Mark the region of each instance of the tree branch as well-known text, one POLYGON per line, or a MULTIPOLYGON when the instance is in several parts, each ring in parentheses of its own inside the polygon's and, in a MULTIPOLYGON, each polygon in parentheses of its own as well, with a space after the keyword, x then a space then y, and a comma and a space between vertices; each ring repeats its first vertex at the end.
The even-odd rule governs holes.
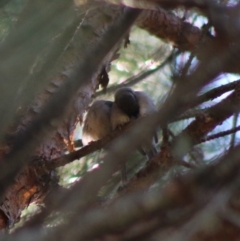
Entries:
POLYGON ((51 124, 52 120, 60 119, 63 113, 64 109, 70 101, 73 94, 83 85, 84 81, 91 79, 91 77, 97 70, 100 64, 119 39, 121 39, 137 17, 141 11, 137 10, 130 10, 128 9, 119 21, 113 25, 103 36, 103 37, 91 51, 87 51, 81 55, 85 61, 80 63, 72 73, 68 81, 63 84, 59 89, 59 90, 52 98, 42 111, 38 118, 32 122, 24 132, 16 138, 11 151, 7 156, 6 160, 1 164, 2 168, 0 169, 1 177, 0 179, 1 187, 0 193, 3 194, 7 186, 11 183, 21 167, 29 161, 29 150, 34 150, 38 145, 42 138, 51 130, 56 129, 51 124), (79 81, 79 76, 81 76, 82 82, 79 81), (60 108, 59 103, 64 103, 60 108), (92 62, 91 67, 88 63, 92 62))
MULTIPOLYGON (((106 207, 94 207, 81 213, 76 212, 67 224, 60 225, 54 232, 50 232, 45 236, 41 236, 45 241, 52 240, 65 240, 67 236, 72 240, 81 240, 92 239, 106 235, 121 233, 129 227, 144 220, 148 220, 154 217, 159 217, 158 231, 162 231, 158 234, 164 234, 164 230, 177 224, 182 224, 177 226, 180 233, 183 229, 181 227, 186 225, 204 212, 204 210, 210 211, 209 208, 212 204, 216 204, 216 200, 222 200, 218 204, 222 203, 224 205, 216 205, 215 209, 211 209, 211 212, 217 210, 221 207, 225 207, 228 203, 229 197, 231 197, 239 187, 239 175, 240 163, 239 161, 240 149, 238 145, 234 150, 227 154, 212 165, 204 167, 197 171, 186 175, 183 175, 170 181, 161 191, 147 192, 134 192, 116 200, 106 207), (76 228, 78 223, 82 224, 76 228), (204 198, 199 198, 203 196, 204 194, 204 198), (186 217, 192 217, 191 219, 186 217), (77 225, 72 225, 74 223, 77 225)), ((188 229, 192 234, 196 234, 198 230, 188 229)), ((217 224, 215 234, 222 227, 217 224)), ((42 235, 38 232, 32 235, 42 235)), ((234 232, 234 235, 238 235, 240 232, 234 232)), ((227 235, 227 229, 224 234, 227 235)), ((172 236, 175 237, 175 231, 172 236)), ((198 228, 199 226, 193 226, 198 228)))
MULTIPOLYGON (((144 71, 142 71, 136 75, 129 78, 125 80, 120 84, 111 86, 107 88, 107 93, 110 94, 114 92, 119 88, 124 87, 130 87, 138 83, 146 78, 151 75, 162 69, 164 67, 176 57, 179 53, 180 52, 176 53, 172 52, 161 64, 156 67, 156 68, 144 71)), ((105 94, 105 91, 103 90, 99 91, 94 95, 97 97, 103 94, 105 94)))
POLYGON ((45 164, 49 170, 52 170, 58 167, 63 166, 77 159, 79 159, 96 151, 101 149, 105 147, 113 140, 119 136, 124 132, 128 130, 133 124, 133 123, 130 125, 124 126, 120 129, 122 130, 117 130, 113 132, 107 136, 97 141, 92 142, 89 144, 76 151, 74 151, 68 154, 58 158, 50 160, 45 164))
POLYGON ((217 134, 210 135, 206 137, 201 139, 200 143, 208 141, 219 138, 224 136, 229 135, 233 133, 235 133, 240 130, 240 126, 233 128, 229 130, 224 131, 216 133, 217 134))
POLYGON ((199 28, 194 26, 187 22, 185 22, 180 18, 171 13, 170 13, 165 10, 161 8, 157 10, 146 10, 142 13, 138 19, 137 24, 139 27, 144 29, 155 36, 161 38, 167 42, 171 42, 174 46, 178 48, 182 51, 193 51, 197 49, 198 45, 202 40, 205 44, 212 41, 212 37, 208 35, 202 36, 202 32, 199 28))

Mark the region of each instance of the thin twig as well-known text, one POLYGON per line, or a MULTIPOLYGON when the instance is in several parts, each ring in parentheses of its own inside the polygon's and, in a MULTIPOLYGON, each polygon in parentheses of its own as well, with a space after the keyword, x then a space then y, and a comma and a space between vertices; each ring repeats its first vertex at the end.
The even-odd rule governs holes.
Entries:
MULTIPOLYGON (((231 138, 229 150, 233 149, 233 148, 235 144, 236 132, 233 132, 231 136, 231 138)), ((239 113, 235 113, 233 117, 233 128, 236 128, 237 124, 238 118, 239 113)))
POLYGON ((237 133, 235 132, 240 131, 240 126, 238 126, 238 127, 230 129, 231 130, 224 131, 211 135, 210 135, 206 137, 201 139, 200 142, 201 143, 215 139, 228 135, 229 135, 233 133, 237 133))
MULTIPOLYGON (((156 67, 156 68, 145 71, 146 70, 142 71, 136 75, 129 78, 124 81, 120 84, 115 85, 107 87, 107 94, 110 94, 114 92, 119 88, 124 87, 129 87, 134 85, 140 82, 151 75, 155 73, 164 67, 178 55, 179 55, 180 51, 177 52, 173 51, 161 64, 156 67)), ((104 90, 100 90, 102 91, 99 91, 93 96, 98 97, 102 95, 105 94, 104 90)))
POLYGON ((105 147, 113 140, 122 134, 125 130, 129 129, 132 125, 131 123, 130 125, 122 126, 121 130, 119 129, 111 133, 107 136, 97 141, 92 142, 78 150, 70 153, 58 158, 50 160, 50 161, 45 163, 46 167, 50 169, 55 169, 55 168, 63 166, 73 161, 81 158, 105 147))
MULTIPOLYGON (((208 102, 206 101, 212 100, 219 97, 220 96, 225 93, 233 90, 240 84, 240 80, 236 80, 236 81, 230 83, 213 89, 199 96, 194 100, 193 101, 194 106, 196 106, 203 103, 204 102, 208 102)), ((208 111, 208 110, 212 108, 210 107, 202 109, 196 109, 190 110, 184 113, 175 119, 174 118, 174 122, 177 121, 186 119, 193 118, 199 115, 201 115, 208 111)))

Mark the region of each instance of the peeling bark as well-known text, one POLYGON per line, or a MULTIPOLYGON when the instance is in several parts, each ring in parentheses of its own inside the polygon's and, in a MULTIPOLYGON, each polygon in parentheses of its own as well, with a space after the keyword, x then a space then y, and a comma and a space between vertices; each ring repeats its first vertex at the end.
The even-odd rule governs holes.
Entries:
MULTIPOLYGON (((41 112, 42 107, 47 104, 52 95, 58 91, 58 89, 69 77, 83 59, 82 58, 82 53, 85 52, 86 46, 90 51, 94 45, 96 45, 108 28, 123 12, 123 8, 116 6, 107 6, 92 1, 79 9, 84 12, 84 16, 79 26, 57 64, 57 73, 51 77, 48 77, 49 83, 33 102, 25 113, 22 114, 21 123, 17 128, 15 135, 24 131, 29 125, 41 112)), ((73 143, 72 136, 77 122, 81 120, 84 112, 91 101, 92 97, 99 85, 98 76, 103 66, 109 66, 111 62, 115 57, 121 42, 119 42, 107 56, 99 67, 99 71, 93 74, 90 80, 84 80, 85 84, 76 93, 71 102, 68 106, 68 110, 61 124, 57 120, 56 124, 52 123, 52 126, 58 126, 56 131, 43 142, 39 146, 34 153, 34 158, 44 161, 53 159, 62 156, 66 149, 73 150, 73 143)), ((17 177, 14 182, 7 191, 1 209, 7 218, 7 224, 11 226, 18 220, 21 214, 22 210, 32 202, 42 200, 52 182, 51 177, 53 171, 48 169, 39 171, 35 162, 35 166, 27 167, 17 177), (43 182, 42 178, 47 175, 49 178, 43 182)))
MULTIPOLYGON (((178 48, 183 51, 193 51, 197 46, 201 40, 202 32, 199 28, 194 26, 187 22, 186 22, 173 14, 163 9, 152 11, 154 10, 145 10, 141 15, 138 20, 137 25, 155 36, 156 36, 167 42, 170 42, 174 46, 178 48)), ((211 38, 208 36, 206 36, 206 41, 211 41, 211 38)))

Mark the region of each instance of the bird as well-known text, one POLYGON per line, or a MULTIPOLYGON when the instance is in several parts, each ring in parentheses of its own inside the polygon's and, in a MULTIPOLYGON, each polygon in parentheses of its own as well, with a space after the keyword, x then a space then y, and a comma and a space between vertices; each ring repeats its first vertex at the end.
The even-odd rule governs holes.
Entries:
POLYGON ((83 145, 87 145, 91 142, 96 141, 106 136, 112 132, 112 125, 110 119, 113 102, 111 101, 101 100, 97 100, 93 102, 93 103, 90 107, 87 114, 83 124, 82 135, 82 139, 83 145))
MULTIPOLYGON (((91 142, 96 141, 108 135, 113 131, 125 124, 133 120, 150 114, 158 110, 157 109, 153 101, 147 94, 142 91, 135 91, 130 88, 124 87, 117 90, 114 97, 114 101, 98 100, 94 101, 90 107, 83 123, 82 138, 83 145, 87 145, 91 142)), ((140 152, 145 155, 147 155, 150 160, 157 152, 152 140, 147 139, 139 148, 140 152)), ((121 169, 122 181, 123 187, 127 181, 127 175, 125 166, 121 169)))
MULTIPOLYGON (((101 100, 97 100, 93 102, 93 103, 90 107, 87 114, 83 124, 82 137, 82 142, 84 146, 94 141, 96 141, 110 134, 113 130, 110 117, 111 117, 111 113, 113 105, 112 101, 101 100)), ((121 169, 121 173, 122 185, 124 186, 127 180, 126 175, 126 171, 125 166, 121 169)))
MULTIPOLYGON (((146 116, 157 111, 157 108, 152 99, 145 92, 141 91, 135 91, 128 87, 122 87, 117 90, 114 96, 114 101, 112 106, 111 115, 110 120, 111 118, 112 129, 114 130, 129 122, 138 118, 146 116)), ((148 159, 151 159, 157 152, 154 143, 153 139, 146 139, 139 149, 140 152, 148 156, 148 159)), ((159 141, 155 132, 154 137, 155 142, 159 141)))

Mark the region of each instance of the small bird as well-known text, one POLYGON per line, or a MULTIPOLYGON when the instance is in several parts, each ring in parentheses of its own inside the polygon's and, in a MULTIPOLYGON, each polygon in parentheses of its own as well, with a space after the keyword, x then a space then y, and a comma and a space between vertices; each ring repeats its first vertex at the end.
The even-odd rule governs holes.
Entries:
MULTIPOLYGON (((115 99, 113 105, 112 104, 111 119, 112 129, 114 130, 131 121, 132 120, 148 115, 157 111, 157 107, 155 105, 153 101, 145 92, 141 91, 134 91, 132 88, 124 87, 117 90, 115 94, 115 99)), ((150 160, 157 152, 153 140, 146 140, 142 145, 139 151, 143 154, 147 155, 150 160)), ((156 143, 158 141, 156 132, 154 138, 156 143)))
MULTIPOLYGON (((93 141, 96 141, 106 136, 112 132, 113 130, 110 117, 111 117, 111 113, 113 105, 113 101, 97 100, 90 106, 83 125, 82 138, 83 145, 87 145, 89 143, 93 141)), ((126 176, 126 170, 124 166, 121 171, 122 179, 122 184, 125 185, 127 179, 126 176)))
POLYGON ((87 145, 89 143, 93 141, 96 141, 106 136, 112 132, 112 127, 110 119, 113 102, 111 101, 100 100, 96 100, 90 107, 87 114, 83 125, 82 138, 83 145, 87 145))

